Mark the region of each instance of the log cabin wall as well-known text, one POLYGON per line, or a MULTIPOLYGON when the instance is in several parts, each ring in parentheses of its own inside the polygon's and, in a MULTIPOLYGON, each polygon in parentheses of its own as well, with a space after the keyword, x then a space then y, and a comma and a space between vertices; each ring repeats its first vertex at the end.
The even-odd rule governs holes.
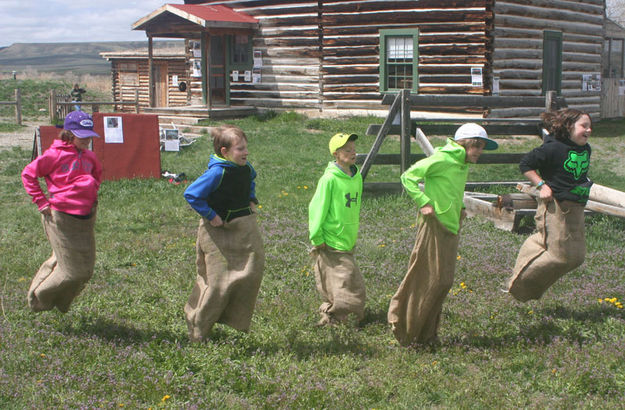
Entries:
POLYGON ((219 3, 252 16, 260 21, 260 26, 253 39, 253 49, 262 53, 261 82, 256 84, 244 81, 242 75, 238 82, 230 81, 230 105, 246 105, 274 109, 319 109, 321 101, 320 88, 320 61, 319 10, 317 1, 267 1, 214 1, 208 3, 219 3))
POLYGON ((487 83, 472 86, 471 67, 478 67, 483 70, 484 78, 490 78, 487 63, 488 39, 486 29, 492 15, 487 6, 491 0, 452 0, 442 3, 438 0, 358 1, 312 1, 256 0, 252 1, 187 1, 187 3, 205 3, 222 4, 255 17, 260 21, 260 28, 254 39, 254 48, 261 51, 263 56, 262 79, 260 84, 240 82, 231 83, 231 104, 273 108, 330 110, 388 110, 380 104, 380 60, 379 29, 419 29, 418 92, 422 94, 488 94, 487 83))
MULTIPOLYGON (((149 107, 149 85, 148 62, 147 58, 144 54, 132 55, 127 55, 112 53, 102 53, 103 57, 111 61, 113 101, 134 101, 138 91, 139 107, 149 107)), ((183 81, 189 83, 189 72, 187 60, 184 56, 155 57, 154 60, 167 65, 167 105, 171 107, 178 106, 185 106, 189 104, 189 90, 180 91, 178 87, 173 85, 173 76, 177 74, 179 83, 183 81)), ((133 112, 134 107, 126 105, 118 107, 118 111, 133 112)))
MULTIPOLYGON (((604 0, 494 0, 494 17, 492 65, 493 76, 499 77, 500 95, 505 96, 538 95, 542 94, 543 46, 544 30, 562 32, 562 62, 561 95, 565 97, 568 106, 588 112, 595 118, 600 114, 601 91, 583 90, 583 75, 596 75, 601 73, 601 57, 603 45, 604 0)), ((499 117, 522 116, 534 116, 540 114, 541 109, 512 108, 494 110, 490 115, 499 117)))

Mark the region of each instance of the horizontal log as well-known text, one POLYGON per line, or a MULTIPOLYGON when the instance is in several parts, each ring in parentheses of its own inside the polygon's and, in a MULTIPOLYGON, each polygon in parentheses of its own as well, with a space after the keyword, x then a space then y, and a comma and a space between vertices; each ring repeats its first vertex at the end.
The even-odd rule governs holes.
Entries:
POLYGON ((606 186, 600 185, 595 183, 591 186, 589 198, 594 201, 601 202, 606 204, 615 206, 625 208, 625 192, 620 191, 606 186))
MULTIPOLYGON (((391 13, 384 12, 378 13, 357 13, 349 15, 349 25, 371 24, 374 20, 380 26, 387 24, 397 24, 401 23, 408 24, 417 24, 431 22, 483 22, 492 17, 492 13, 487 11, 463 10, 424 10, 420 10, 391 13)), ((334 15, 323 14, 321 21, 324 26, 328 25, 345 24, 345 16, 338 14, 334 15)))
POLYGON ((534 19, 543 19, 557 21, 569 21, 577 23, 583 23, 601 26, 603 25, 604 11, 602 7, 589 7, 584 10, 577 8, 571 11, 569 9, 574 2, 567 2, 554 0, 540 5, 543 7, 538 7, 531 4, 521 4, 502 1, 498 1, 495 8, 496 13, 516 15, 528 17, 534 19))
POLYGON ((575 19, 571 20, 555 20, 543 19, 532 17, 532 18, 513 15, 509 15, 501 13, 497 13, 495 16, 495 26, 508 27, 520 27, 528 29, 544 29, 548 27, 553 30, 560 30, 564 32, 591 35, 596 35, 597 32, 602 32, 602 25, 582 23, 577 23, 575 19))
MULTIPOLYGON (((585 209, 595 212, 603 213, 603 214, 625 218, 625 207, 616 206, 607 204, 600 202, 589 200, 586 204, 585 209)), ((538 197, 539 194, 535 187, 533 187, 526 183, 522 184, 518 184, 517 189, 534 197, 538 197)))
MULTIPOLYGON (((451 95, 418 95, 410 94, 410 104, 413 106, 427 106, 431 107, 442 106, 459 106, 482 107, 490 107, 494 108, 505 107, 545 107, 545 97, 513 97, 491 96, 451 95)), ((388 93, 384 97, 382 103, 386 105, 390 105, 397 95, 388 93)), ((563 103, 562 97, 557 98, 559 104, 563 103)))
MULTIPOLYGON (((425 135, 453 135, 458 127, 463 123, 472 122, 479 123, 483 125, 489 135, 493 137, 503 135, 533 135, 540 136, 541 132, 539 120, 535 124, 525 123, 511 124, 507 125, 493 123, 489 124, 484 123, 478 119, 467 119, 461 120, 454 124, 426 123, 417 121, 416 124, 412 122, 411 131, 411 135, 415 136, 415 128, 418 126, 425 135)), ((366 135, 377 135, 381 125, 376 124, 372 124, 367 127, 366 135)), ((399 125, 393 125, 388 135, 400 135, 401 131, 399 125)), ((492 121, 497 119, 488 119, 492 121)), ((505 120, 510 122, 510 119, 505 120)))
MULTIPOLYGON (((371 194, 394 193, 401 193, 403 190, 401 182, 365 182, 363 185, 363 191, 371 194)), ((465 186, 465 191, 472 191, 476 189, 486 189, 499 186, 515 186, 519 183, 516 181, 493 181, 491 182, 467 182, 465 186)), ((496 209, 490 202, 486 204, 491 208, 496 209)), ((532 210, 529 210, 523 214, 533 214, 532 210)), ((471 197, 470 193, 468 196, 465 192, 465 199, 471 197)), ((472 198, 477 200, 479 198, 472 198)), ((514 213, 518 213, 518 209, 517 211, 514 213)))
MULTIPOLYGON (((478 164, 518 164, 525 154, 523 153, 500 153, 494 154, 486 153, 479 156, 478 164)), ((400 154, 377 154, 372 163, 379 165, 400 165, 400 154)), ((410 162, 414 163, 422 159, 426 158, 426 154, 410 154, 410 162)), ((356 163, 360 164, 364 162, 367 154, 357 154, 356 163)), ((371 135, 368 132, 367 135, 371 135)))
MULTIPOLYGON (((389 10, 399 12, 406 10, 412 10, 418 8, 425 9, 440 8, 440 0, 419 0, 418 2, 410 1, 374 1, 366 2, 362 1, 342 2, 338 4, 334 4, 326 1, 323 2, 323 11, 330 13, 358 13, 389 10)), ((447 0, 445 3, 446 8, 453 9, 479 8, 483 8, 487 5, 485 0, 447 0)))
POLYGON ((493 207, 490 202, 465 194, 463 201, 468 217, 473 217, 477 215, 481 216, 493 222, 496 228, 508 231, 516 230, 518 223, 515 219, 515 212, 504 208, 493 207))

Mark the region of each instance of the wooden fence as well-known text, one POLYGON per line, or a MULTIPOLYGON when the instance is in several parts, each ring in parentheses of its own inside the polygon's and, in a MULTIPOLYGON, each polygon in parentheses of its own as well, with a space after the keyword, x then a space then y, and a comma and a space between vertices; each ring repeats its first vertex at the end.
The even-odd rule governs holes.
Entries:
MULTIPOLYGON (((481 124, 490 135, 535 135, 544 137, 540 119, 496 118, 423 118, 411 119, 410 112, 411 108, 423 105, 447 107, 457 105, 486 108, 512 106, 542 106, 546 110, 556 109, 567 105, 563 98, 557 98, 554 92, 549 92, 546 97, 455 96, 439 96, 425 95, 411 96, 409 90, 403 90, 399 94, 385 97, 384 101, 391 104, 387 118, 382 125, 370 125, 367 131, 367 135, 378 135, 369 153, 365 155, 361 154, 357 155, 357 162, 362 163, 361 172, 365 179, 372 164, 399 164, 402 173, 414 162, 432 154, 434 149, 426 137, 425 132, 435 135, 452 135, 460 124, 472 122, 481 124), (378 154, 379 148, 387 134, 400 135, 400 154, 378 154), (410 136, 415 136, 424 154, 410 154, 410 136), (399 125, 394 124, 399 113, 399 125)), ((466 183, 464 201, 469 216, 479 214, 493 222, 496 227, 512 231, 517 231, 522 217, 535 214, 535 207, 519 207, 520 202, 513 196, 508 195, 508 200, 517 203, 512 206, 504 206, 502 199, 499 195, 471 192, 475 188, 496 185, 517 185, 519 181, 484 181, 466 183)), ((524 153, 484 153, 478 160, 478 164, 518 164, 524 153)), ((369 192, 401 192, 401 182, 378 182, 365 184, 365 190, 369 192)))
POLYGON ((15 100, 13 101, 0 101, 0 105, 15 105, 15 113, 16 123, 19 125, 23 124, 22 123, 22 114, 21 93, 20 89, 15 89, 15 100))
MULTIPOLYGON (((357 155, 357 162, 362 164, 361 171, 364 179, 373 164, 399 165, 402 173, 414 162, 430 154, 427 150, 429 145, 424 135, 452 135, 456 128, 463 123, 474 122, 482 125, 490 135, 535 135, 542 136, 542 130, 539 119, 499 118, 421 118, 411 119, 411 110, 426 107, 456 108, 461 107, 487 109, 515 106, 520 107, 545 107, 545 110, 555 109, 566 106, 564 98, 556 96, 555 92, 550 92, 545 96, 540 97, 526 96, 513 96, 435 95, 411 95, 409 90, 403 90, 399 93, 386 95, 383 99, 383 104, 390 105, 389 113, 383 124, 373 124, 368 127, 367 135, 376 135, 376 139, 369 153, 357 155), (377 154, 385 136, 390 135, 400 135, 400 154, 377 154), (425 154, 410 154, 410 136, 414 136, 425 154), (399 125, 393 124, 399 116, 399 125)), ((481 156, 478 163, 483 164, 505 164, 518 163, 524 153, 486 153, 481 156)), ((369 191, 385 190, 401 190, 401 186, 397 183, 386 183, 366 184, 369 191)), ((477 183, 477 185, 501 184, 500 182, 477 183)))
POLYGON ((138 91, 135 92, 135 101, 119 101, 115 102, 107 101, 83 101, 77 102, 71 101, 71 96, 67 94, 58 94, 52 89, 49 96, 49 109, 50 121, 53 122, 57 119, 62 119, 77 105, 81 107, 86 106, 90 107, 92 112, 99 112, 99 107, 102 105, 112 105, 115 112, 117 110, 117 106, 130 105, 135 106, 135 113, 139 113, 139 100, 138 91))

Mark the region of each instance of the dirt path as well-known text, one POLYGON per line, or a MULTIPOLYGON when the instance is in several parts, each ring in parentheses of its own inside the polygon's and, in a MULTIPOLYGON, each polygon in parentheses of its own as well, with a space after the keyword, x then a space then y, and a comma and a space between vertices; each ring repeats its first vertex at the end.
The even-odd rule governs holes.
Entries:
POLYGON ((18 146, 29 151, 32 148, 34 135, 36 128, 41 125, 45 125, 45 122, 26 121, 22 124, 26 126, 18 131, 10 132, 4 132, 0 131, 0 150, 6 150, 18 146))

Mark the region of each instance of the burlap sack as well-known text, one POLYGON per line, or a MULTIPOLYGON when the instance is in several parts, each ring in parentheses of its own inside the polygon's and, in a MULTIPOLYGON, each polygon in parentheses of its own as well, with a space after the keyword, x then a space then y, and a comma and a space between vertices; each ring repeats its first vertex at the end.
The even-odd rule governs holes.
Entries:
POLYGON ((459 237, 445 228, 435 216, 424 216, 420 214, 418 220, 418 229, 414 248, 410 257, 409 268, 397 291, 391 299, 387 319, 397 340, 404 346, 416 343, 427 343, 435 341, 437 334, 443 303, 453 283, 459 237))
POLYGON ((28 293, 28 304, 34 312, 54 309, 55 305, 62 312, 67 312, 73 300, 82 290, 88 280, 92 277, 95 264, 95 240, 94 229, 96 217, 95 210, 90 219, 81 219, 53 210, 51 216, 42 215, 42 222, 53 251, 51 257, 42 264, 32 281, 28 293))
POLYGON ((197 236, 196 250, 197 280, 184 310, 189 331, 189 336, 192 341, 200 341, 208 337, 214 323, 221 323, 246 332, 249 328, 263 274, 264 264, 264 249, 255 214, 237 218, 221 227, 212 227, 206 218, 201 218, 197 236))
POLYGON ((366 293, 364 281, 360 271, 354 260, 353 252, 340 251, 330 247, 326 246, 311 253, 314 260, 314 270, 317 289, 323 301, 319 308, 321 316, 320 324, 339 322, 345 321, 353 313, 358 322, 363 318, 366 298, 366 293))
POLYGON ((547 289, 563 275, 579 266, 583 263, 586 251, 584 217, 584 205, 568 201, 559 202, 554 200, 547 203, 539 201, 535 217, 537 232, 530 236, 523 244, 518 254, 513 273, 508 282, 508 290, 518 301, 526 301, 532 299, 539 299, 547 289))

